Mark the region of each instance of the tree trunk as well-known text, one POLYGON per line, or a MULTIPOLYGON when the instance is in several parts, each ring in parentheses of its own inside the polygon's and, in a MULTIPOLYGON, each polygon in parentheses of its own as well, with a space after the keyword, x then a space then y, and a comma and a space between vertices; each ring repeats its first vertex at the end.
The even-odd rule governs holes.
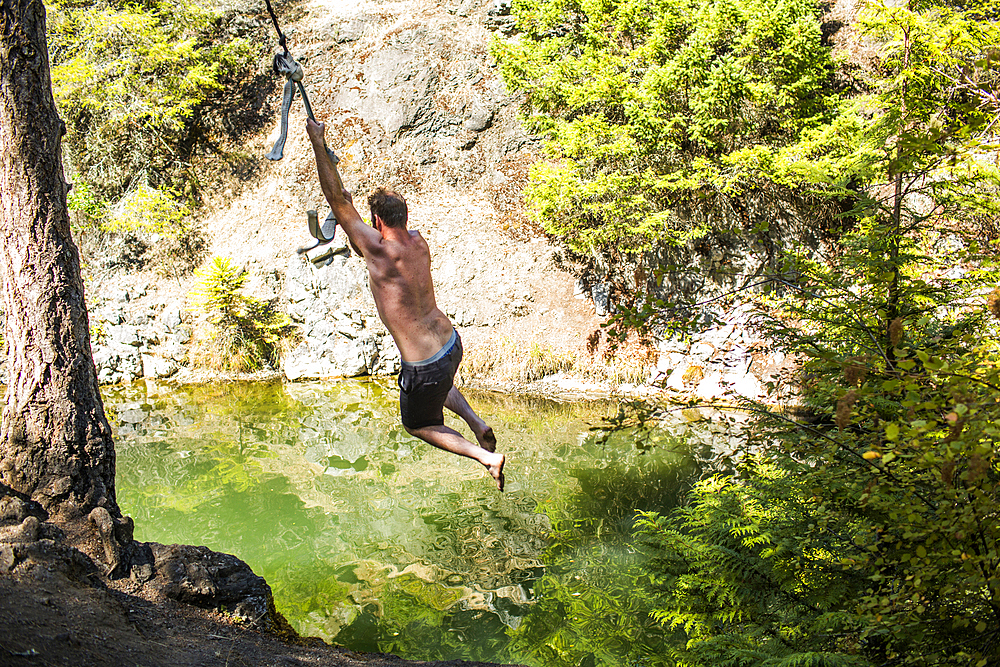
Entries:
POLYGON ((42 0, 0 0, 0 234, 3 246, 0 256, 5 322, 3 333, 7 351, 8 384, 0 429, 0 481, 19 494, 37 501, 50 513, 75 518, 97 507, 104 507, 114 516, 120 516, 115 497, 115 456, 112 435, 101 400, 90 345, 90 335, 78 251, 72 239, 66 207, 66 188, 61 161, 61 137, 65 128, 57 114, 51 90, 45 26, 45 12, 42 0))

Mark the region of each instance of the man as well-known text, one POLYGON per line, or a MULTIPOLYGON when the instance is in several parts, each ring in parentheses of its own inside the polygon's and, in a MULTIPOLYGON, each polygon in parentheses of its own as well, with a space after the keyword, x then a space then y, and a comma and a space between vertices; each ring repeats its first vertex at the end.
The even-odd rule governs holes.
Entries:
POLYGON ((365 258, 371 290, 381 319, 388 329, 400 352, 403 366, 399 376, 401 419, 407 432, 438 448, 473 459, 484 465, 502 492, 504 484, 504 455, 495 452, 496 440, 492 430, 474 411, 452 382, 463 353, 461 341, 448 318, 436 305, 430 267, 430 248, 418 232, 407 230, 407 207, 404 199, 393 191, 380 188, 369 199, 371 226, 365 224, 355 208, 350 194, 344 189, 339 173, 327 154, 324 135, 326 125, 307 119, 307 132, 315 152, 319 178, 325 197, 355 250, 365 258), (459 415, 471 428, 478 442, 474 444, 444 424, 443 407, 459 415))

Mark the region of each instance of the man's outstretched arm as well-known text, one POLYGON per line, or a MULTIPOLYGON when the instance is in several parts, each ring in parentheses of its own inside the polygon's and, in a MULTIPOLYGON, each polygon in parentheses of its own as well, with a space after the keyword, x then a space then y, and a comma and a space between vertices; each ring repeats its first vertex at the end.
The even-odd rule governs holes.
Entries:
POLYGON ((324 195, 338 222, 342 226, 355 250, 364 256, 378 249, 381 243, 381 236, 378 231, 364 223, 353 204, 352 200, 345 190, 337 168, 332 163, 326 151, 326 145, 324 140, 325 124, 315 122, 311 119, 307 119, 307 132, 315 154, 319 179, 324 195))

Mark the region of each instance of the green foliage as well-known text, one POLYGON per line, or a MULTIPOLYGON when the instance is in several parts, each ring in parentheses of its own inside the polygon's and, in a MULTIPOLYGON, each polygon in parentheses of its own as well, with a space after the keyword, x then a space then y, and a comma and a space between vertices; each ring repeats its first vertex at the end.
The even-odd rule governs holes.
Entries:
POLYGON ((544 556, 545 571, 532 587, 535 603, 519 627, 511 632, 513 655, 534 664, 558 667, 575 667, 586 664, 624 667, 628 665, 671 666, 672 662, 664 653, 664 647, 680 640, 656 622, 645 585, 648 557, 636 549, 631 538, 636 509, 665 511, 676 505, 694 466, 679 452, 687 448, 674 438, 654 452, 635 451, 610 465, 593 466, 598 459, 587 451, 604 451, 610 438, 630 440, 649 435, 622 414, 613 430, 596 433, 582 443, 564 446, 573 453, 556 452, 557 456, 579 457, 581 465, 572 470, 573 492, 554 493, 551 499, 539 507, 552 523, 551 545, 544 556))
POLYGON ((856 550, 852 541, 859 528, 858 519, 820 526, 816 524, 819 503, 800 479, 770 464, 748 460, 741 472, 743 483, 716 477, 697 484, 690 504, 668 516, 643 512, 637 526, 639 538, 652 556, 649 585, 656 595, 654 617, 670 628, 683 631, 688 640, 673 649, 670 657, 678 666, 750 665, 797 665, 833 666, 867 664, 862 657, 841 652, 858 650, 858 619, 847 609, 864 587, 865 577, 840 565, 838 555, 856 550))
POLYGON ((863 295, 849 300, 840 293, 818 287, 808 301, 823 304, 818 310, 797 309, 813 333, 787 331, 793 350, 810 356, 803 370, 809 380, 804 398, 812 413, 811 424, 794 424, 776 414, 758 424, 760 442, 778 442, 767 448, 769 460, 741 467, 739 480, 715 479, 700 484, 690 505, 668 517, 647 513, 640 525, 646 545, 655 556, 649 582, 658 593, 656 617, 670 628, 683 629, 689 641, 672 655, 680 665, 765 664, 845 664, 988 665, 1000 660, 1000 518, 995 510, 1000 502, 1000 419, 996 397, 1000 387, 1000 360, 995 323, 985 326, 981 300, 972 302, 971 312, 939 306, 930 315, 907 317, 891 327, 894 342, 880 358, 871 352, 880 347, 869 323, 878 319, 863 295))
POLYGON ((207 241, 204 231, 194 218, 191 209, 175 192, 142 184, 127 193, 114 205, 109 205, 97 198, 92 187, 84 181, 77 181, 66 196, 73 229, 76 234, 89 233, 101 239, 123 235, 133 238, 136 251, 135 263, 151 264, 159 275, 179 278, 194 269, 201 261, 207 248, 207 241))
POLYGON ((642 533, 659 558, 654 569, 660 620, 687 633, 688 646, 676 655, 679 664, 757 664, 988 665, 1000 662, 1000 514, 997 394, 1000 389, 1000 350, 997 345, 998 290, 984 300, 998 275, 985 268, 975 221, 996 216, 997 170, 987 153, 996 150, 993 125, 998 115, 995 7, 872 3, 863 10, 859 27, 879 48, 865 95, 845 102, 833 122, 804 132, 802 141, 757 157, 763 175, 790 184, 810 184, 820 196, 847 198, 856 204, 834 251, 821 256, 789 253, 776 282, 782 288, 761 305, 782 318, 762 320, 769 334, 801 359, 801 400, 811 419, 799 424, 786 415, 767 413, 755 433, 768 458, 741 471, 739 480, 713 480, 699 488, 691 505, 670 517, 646 515, 642 533))
POLYGON ((852 608, 873 661, 896 660, 914 664, 973 664, 1000 659, 1000 581, 995 577, 1000 561, 1000 519, 994 509, 1000 501, 996 394, 1000 386, 1000 351, 996 344, 996 324, 988 322, 974 271, 956 282, 942 279, 929 259, 901 251, 898 272, 877 273, 888 264, 877 252, 869 264, 853 252, 830 268, 808 267, 809 293, 786 301, 787 310, 806 324, 804 328, 780 331, 792 349, 808 357, 802 372, 809 378, 804 397, 816 424, 789 430, 783 422, 774 423, 784 448, 777 454, 789 469, 800 459, 815 462, 796 473, 817 501, 816 525, 832 526, 860 519, 853 548, 836 552, 853 574, 863 574, 868 581, 852 608))
POLYGON ((528 125, 548 138, 549 159, 534 165, 528 199, 544 228, 580 252, 596 248, 626 253, 646 250, 656 241, 684 239, 704 232, 706 220, 677 208, 698 209, 719 193, 739 194, 756 162, 747 157, 759 147, 782 146, 796 141, 802 132, 826 122, 836 98, 829 90, 833 64, 822 40, 818 5, 811 0, 656 0, 606 0, 602 2, 567 0, 522 0, 513 4, 523 36, 517 41, 496 41, 494 51, 509 86, 525 93, 528 125))
POLYGON ((112 210, 105 227, 108 231, 142 231, 158 234, 171 233, 191 213, 190 209, 179 201, 172 193, 142 184, 125 195, 112 210))
POLYGON ((110 0, 58 1, 48 4, 48 38, 54 95, 68 130, 63 145, 73 186, 67 198, 75 231, 92 232, 98 243, 109 236, 125 236, 131 254, 118 262, 151 263, 159 274, 178 277, 189 272, 202 260, 206 245, 204 233, 189 213, 199 200, 198 172, 205 169, 204 153, 224 154, 233 104, 247 107, 248 81, 261 47, 243 38, 228 39, 222 12, 193 3, 155 2, 132 4, 110 0))
POLYGON ((196 4, 93 2, 68 2, 49 3, 48 41, 51 53, 53 86, 60 113, 68 125, 65 146, 75 174, 88 184, 89 194, 99 202, 113 202, 138 184, 150 183, 154 187, 193 187, 194 181, 187 158, 213 137, 203 112, 218 106, 227 89, 247 76, 261 48, 242 38, 219 43, 221 14, 196 4))
POLYGON ((138 234, 151 240, 151 247, 144 257, 160 275, 178 277, 194 269, 202 259, 208 244, 204 232, 192 217, 190 208, 173 192, 141 185, 128 192, 114 207, 104 213, 99 229, 105 232, 138 234))
POLYGON ((277 365, 283 343, 295 336, 295 329, 287 316, 276 309, 273 303, 256 299, 240 293, 247 280, 246 271, 232 264, 229 259, 216 257, 207 269, 198 273, 199 281, 192 294, 194 300, 208 316, 213 329, 209 336, 210 346, 199 355, 207 365, 223 370, 242 372, 259 370, 277 365))
POLYGON ((869 3, 861 13, 857 25, 863 37, 880 46, 878 56, 868 76, 866 93, 844 101, 834 121, 804 133, 804 141, 773 153, 765 159, 770 178, 787 182, 799 182, 822 189, 827 196, 851 196, 888 176, 891 180, 904 174, 921 179, 900 183, 910 192, 929 197, 950 216, 970 216, 976 209, 996 216, 1000 210, 990 193, 1000 180, 995 162, 985 157, 998 146, 991 129, 998 112, 997 83, 1000 76, 1000 27, 979 8, 965 11, 945 3, 891 6, 883 3, 869 3))
POLYGON ((96 195, 92 187, 83 180, 74 184, 67 194, 67 206, 73 217, 72 221, 74 230, 78 232, 84 229, 98 227, 105 214, 105 205, 96 195))

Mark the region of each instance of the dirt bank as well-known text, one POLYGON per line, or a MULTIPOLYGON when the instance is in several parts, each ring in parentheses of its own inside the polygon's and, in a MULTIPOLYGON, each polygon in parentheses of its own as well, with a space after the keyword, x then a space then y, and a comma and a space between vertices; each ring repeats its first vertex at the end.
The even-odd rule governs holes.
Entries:
POLYGON ((65 665, 76 667, 285 667, 293 665, 395 667, 410 665, 480 665, 485 663, 439 662, 415 662, 384 654, 361 654, 328 645, 318 639, 298 638, 279 617, 274 631, 262 631, 228 613, 177 602, 153 585, 139 585, 130 577, 107 579, 95 562, 81 551, 66 546, 66 540, 44 538, 29 544, 8 542, 11 531, 7 529, 0 544, 0 571, 9 567, 13 553, 18 562, 11 573, 0 574, 0 667, 53 667, 65 665))
POLYGON ((383 654, 360 654, 326 645, 320 640, 287 641, 240 626, 221 614, 174 602, 156 602, 71 580, 58 573, 50 573, 40 579, 18 580, 0 576, 0 665, 7 667, 52 667, 66 665, 77 667, 286 667, 298 665, 331 666, 402 667, 408 665, 480 665, 484 663, 440 662, 414 662, 383 654))

